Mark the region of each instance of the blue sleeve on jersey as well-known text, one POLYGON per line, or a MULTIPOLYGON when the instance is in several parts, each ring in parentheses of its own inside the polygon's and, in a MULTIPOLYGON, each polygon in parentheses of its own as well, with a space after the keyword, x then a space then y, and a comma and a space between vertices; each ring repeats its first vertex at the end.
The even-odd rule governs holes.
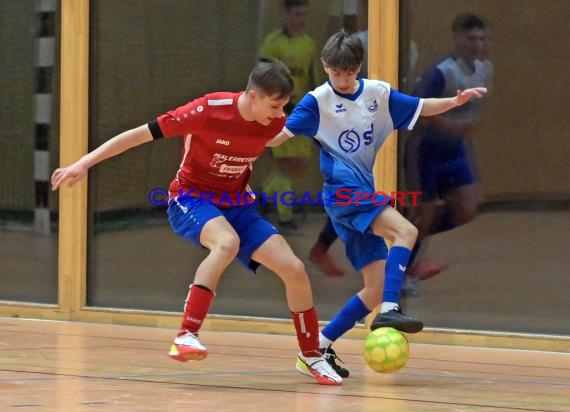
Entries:
POLYGON ((285 127, 295 135, 303 135, 312 137, 316 136, 318 131, 320 118, 319 114, 318 103, 315 97, 311 94, 307 93, 295 107, 292 112, 288 117, 286 121, 285 127))
POLYGON ((420 100, 420 98, 411 96, 401 93, 394 89, 391 89, 389 99, 389 112, 393 122, 394 129, 407 128, 415 117, 420 100))
POLYGON ((422 76, 417 85, 414 87, 413 92, 414 95, 424 98, 428 98, 441 97, 444 91, 445 85, 445 79, 443 73, 436 67, 432 67, 425 72, 422 76))

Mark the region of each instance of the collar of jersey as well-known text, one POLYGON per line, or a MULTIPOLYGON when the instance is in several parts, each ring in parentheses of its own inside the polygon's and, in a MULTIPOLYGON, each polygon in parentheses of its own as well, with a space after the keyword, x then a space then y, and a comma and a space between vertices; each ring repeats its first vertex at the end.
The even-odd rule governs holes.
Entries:
POLYGON ((358 89, 355 93, 351 94, 345 94, 337 92, 332 85, 329 79, 327 82, 335 94, 340 97, 353 101, 355 101, 361 94, 363 90, 364 82, 362 78, 359 78, 358 81, 359 81, 359 85, 358 89))

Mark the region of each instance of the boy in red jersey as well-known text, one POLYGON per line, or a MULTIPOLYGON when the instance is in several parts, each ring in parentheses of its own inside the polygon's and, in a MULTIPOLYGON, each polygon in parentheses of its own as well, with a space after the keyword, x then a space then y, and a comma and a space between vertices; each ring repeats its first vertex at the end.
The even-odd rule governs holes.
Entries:
POLYGON ((168 213, 171 226, 178 235, 208 249, 209 253, 198 267, 186 299, 180 330, 171 347, 169 356, 177 361, 200 360, 207 356, 207 349, 198 341, 198 333, 211 305, 222 273, 235 258, 253 271, 262 264, 276 273, 285 284, 287 300, 297 333, 300 350, 296 365, 297 371, 315 378, 319 384, 338 385, 343 381, 322 357, 319 348, 319 336, 317 315, 313 305, 311 286, 303 263, 293 253, 286 241, 268 221, 261 217, 255 208, 243 204, 253 200, 246 196, 252 163, 263 151, 267 142, 281 131, 285 122, 284 109, 294 88, 289 71, 280 61, 260 63, 251 71, 246 91, 237 93, 223 92, 208 94, 162 115, 149 123, 121 133, 69 166, 54 170, 51 181, 53 191, 67 180, 70 187, 85 176, 89 168, 106 159, 154 139, 184 136, 184 153, 180 168, 170 186, 168 213))

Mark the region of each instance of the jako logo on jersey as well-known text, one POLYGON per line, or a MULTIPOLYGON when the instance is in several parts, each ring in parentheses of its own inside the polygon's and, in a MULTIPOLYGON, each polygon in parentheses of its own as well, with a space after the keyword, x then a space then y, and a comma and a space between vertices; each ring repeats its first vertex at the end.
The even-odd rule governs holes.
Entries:
POLYGON ((341 103, 334 105, 336 106, 335 113, 337 113, 346 112, 346 108, 344 106, 342 102, 341 103))
POLYGON ((370 101, 366 102, 367 110, 372 113, 376 112, 378 109, 378 104, 376 99, 372 100, 374 101, 370 101))
MULTIPOLYGON (((343 131, 339 136, 338 142, 340 149, 347 153, 353 153, 357 151, 360 147, 361 143, 361 138, 359 134, 353 129, 343 131)), ((373 125, 372 123, 370 129, 364 131, 362 139, 364 145, 367 146, 371 144, 373 139, 373 125)))
POLYGON ((227 140, 221 139, 217 139, 215 143, 217 144, 226 145, 224 146, 229 146, 230 144, 231 143, 227 140))

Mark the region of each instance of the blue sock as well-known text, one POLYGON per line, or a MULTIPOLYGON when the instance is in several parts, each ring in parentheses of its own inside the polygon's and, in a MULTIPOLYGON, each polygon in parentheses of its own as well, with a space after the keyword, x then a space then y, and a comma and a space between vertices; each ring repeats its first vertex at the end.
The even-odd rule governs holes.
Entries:
POLYGON ((383 295, 383 302, 388 302, 399 303, 400 291, 403 284, 406 269, 410 256, 411 251, 407 248, 400 246, 393 246, 389 251, 386 263, 384 288, 383 295))
POLYGON ((357 322, 367 316, 371 312, 364 304, 358 295, 354 295, 344 306, 340 311, 325 328, 321 332, 326 338, 333 342, 349 330, 353 328, 357 322))

